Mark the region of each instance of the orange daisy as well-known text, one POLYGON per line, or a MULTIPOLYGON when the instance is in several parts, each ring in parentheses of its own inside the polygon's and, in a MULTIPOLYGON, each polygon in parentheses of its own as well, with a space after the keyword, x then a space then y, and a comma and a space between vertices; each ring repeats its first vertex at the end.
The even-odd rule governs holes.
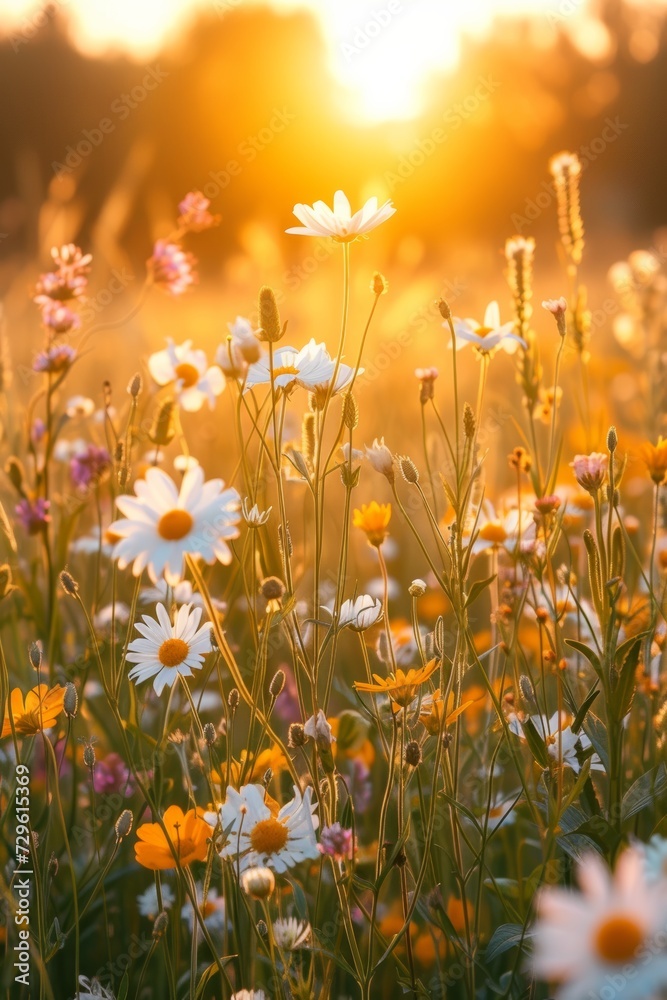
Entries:
POLYGON ((392 514, 391 504, 378 504, 376 500, 370 503, 362 505, 360 509, 355 509, 353 513, 353 525, 364 531, 371 545, 378 547, 382 544, 388 533, 387 528, 392 514))
POLYGON ((170 845, 172 845, 181 865, 188 865, 195 861, 205 861, 208 848, 207 840, 211 837, 213 830, 199 815, 196 809, 191 809, 184 813, 179 806, 173 805, 168 807, 163 816, 163 821, 168 834, 169 841, 159 823, 146 823, 137 828, 138 841, 135 845, 135 855, 138 863, 151 870, 164 870, 176 868, 176 864, 170 845))
POLYGON ((0 738, 4 738, 11 734, 12 730, 10 719, 10 712, 13 719, 17 736, 32 736, 42 731, 52 728, 56 723, 57 719, 63 708, 65 688, 57 685, 50 690, 47 684, 40 684, 26 693, 25 701, 21 690, 17 687, 11 692, 10 703, 4 719, 2 731, 0 738))
POLYGON ((422 668, 410 668, 407 672, 398 667, 395 674, 390 674, 388 678, 383 678, 379 675, 373 674, 376 683, 355 682, 354 687, 359 691, 387 695, 398 707, 405 708, 414 700, 418 693, 420 686, 429 679, 438 666, 437 660, 433 659, 422 668))

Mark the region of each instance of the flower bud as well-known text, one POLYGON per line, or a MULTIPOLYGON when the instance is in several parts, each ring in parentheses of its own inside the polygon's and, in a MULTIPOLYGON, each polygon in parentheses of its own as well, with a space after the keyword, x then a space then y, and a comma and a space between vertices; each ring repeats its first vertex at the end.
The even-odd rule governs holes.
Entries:
POLYGON ((207 722, 203 728, 203 735, 206 745, 210 748, 215 744, 217 736, 215 728, 212 722, 207 722))
POLYGON ((269 691, 273 699, 278 697, 284 688, 285 682, 285 672, 279 669, 275 674, 272 679, 269 686, 269 691))
POLYGON ((64 569, 60 574, 60 581, 63 588, 68 595, 75 598, 78 594, 79 587, 77 583, 69 572, 64 569))
POLYGON ((42 649, 40 641, 33 641, 29 648, 29 657, 31 665, 35 670, 39 670, 41 668, 42 660, 42 649))
POLYGON ((63 702, 64 711, 68 718, 75 718, 78 711, 78 694, 75 686, 72 682, 68 682, 65 688, 65 692, 63 702))
POLYGON ((142 379, 140 373, 135 373, 129 383, 127 389, 128 394, 134 399, 136 400, 142 391, 142 379))
POLYGON ((427 584, 421 579, 418 578, 413 580, 408 590, 411 597, 416 598, 423 596, 426 592, 427 588, 427 584))
POLYGON ((116 822, 115 827, 116 836, 119 841, 128 836, 132 828, 133 822, 133 814, 129 809, 125 809, 121 813, 116 822))
POLYGON ((275 877, 272 871, 265 867, 251 867, 242 873, 240 880, 243 891, 251 898, 258 900, 265 900, 269 899, 275 888, 275 877))
POLYGON ((281 339, 285 331, 287 323, 281 328, 280 319, 276 297, 272 289, 264 285, 259 291, 259 315, 260 329, 258 336, 263 341, 273 343, 281 339))
POLYGON ((407 456, 398 456, 398 462, 401 473, 406 482, 413 485, 418 483, 419 479, 419 473, 413 461, 407 456))
POLYGON ((293 723, 289 726, 288 735, 288 746, 291 748, 297 748, 302 747, 306 744, 307 740, 303 724, 299 723, 293 723))
POLYGON ((163 936, 167 929, 169 920, 167 912, 163 909, 155 919, 153 927, 152 935, 155 940, 159 940, 163 936))
POLYGON ((422 752, 420 744, 415 740, 411 740, 406 744, 404 753, 405 763, 412 767, 418 767, 422 760, 422 752))
POLYGON ((228 706, 233 713, 239 705, 240 697, 238 690, 234 688, 229 692, 228 699, 228 706))

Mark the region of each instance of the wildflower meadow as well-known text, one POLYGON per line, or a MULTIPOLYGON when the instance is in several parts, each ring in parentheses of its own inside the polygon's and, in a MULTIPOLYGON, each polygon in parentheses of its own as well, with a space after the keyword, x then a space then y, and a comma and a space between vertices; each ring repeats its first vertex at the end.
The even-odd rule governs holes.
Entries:
MULTIPOLYGON (((401 360, 384 376, 372 332, 402 294, 391 270, 366 268, 380 231, 389 242, 402 202, 322 192, 321 202, 279 206, 286 240, 326 248, 317 265, 331 280, 316 323, 291 323, 305 289, 257 284, 253 315, 216 315, 216 344, 176 320, 179 301, 199 294, 197 275, 208 237, 225 224, 225 200, 194 190, 182 197, 132 290, 137 309, 157 298, 166 306, 156 349, 145 352, 86 309, 97 262, 86 246, 65 241, 35 265, 27 289, 33 352, 27 390, 4 381, 0 529, 0 851, 2 995, 27 1000, 232 1000, 370 1000, 374 998, 659 998, 667 995, 667 708, 664 661, 667 566, 663 376, 667 312, 667 282, 654 249, 609 261, 615 321, 628 346, 624 377, 641 385, 641 416, 605 419, 603 343, 587 286, 586 190, 579 154, 563 150, 542 165, 555 194, 548 221, 561 268, 544 280, 538 239, 510 232, 494 262, 505 292, 468 318, 468 292, 431 303, 426 322, 430 338, 417 369, 401 360), (80 367, 111 337, 117 356, 83 381, 80 367)), ((12 329, 3 327, 3 349, 12 354, 12 329)))

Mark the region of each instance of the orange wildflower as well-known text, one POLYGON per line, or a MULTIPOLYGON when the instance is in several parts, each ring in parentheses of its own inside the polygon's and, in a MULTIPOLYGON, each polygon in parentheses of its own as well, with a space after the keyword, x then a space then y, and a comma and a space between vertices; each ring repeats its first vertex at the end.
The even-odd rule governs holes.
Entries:
POLYGON ((23 694, 19 688, 15 688, 11 693, 10 702, 4 719, 2 731, 0 738, 4 738, 11 734, 10 712, 13 719, 17 736, 23 737, 35 735, 54 726, 63 708, 65 688, 58 685, 49 690, 48 684, 41 684, 26 693, 25 700, 23 694))
POLYGON ((649 442, 644 443, 640 448, 640 454, 646 464, 650 477, 656 485, 660 485, 665 481, 665 477, 667 473, 667 440, 660 436, 656 445, 649 442))
POLYGON ((383 543, 388 533, 387 528, 392 514, 391 504, 378 504, 376 500, 367 505, 362 505, 360 509, 355 509, 353 513, 353 525, 364 531, 371 545, 378 547, 383 543))
POLYGON ((373 674, 376 683, 355 682, 354 685, 357 690, 371 693, 386 694, 397 706, 404 708, 414 700, 418 693, 419 687, 429 679, 437 667, 437 662, 434 658, 425 666, 417 669, 412 668, 407 671, 398 668, 395 675, 391 673, 388 678, 383 678, 379 675, 373 674))
POLYGON ((176 868, 176 863, 170 845, 172 845, 181 865, 188 865, 195 861, 205 861, 208 848, 207 840, 213 832, 212 827, 201 818, 196 809, 191 809, 184 813, 180 807, 172 804, 164 813, 163 820, 169 839, 168 839, 159 823, 144 823, 137 830, 138 841, 135 845, 135 855, 138 863, 151 870, 164 870, 176 868))

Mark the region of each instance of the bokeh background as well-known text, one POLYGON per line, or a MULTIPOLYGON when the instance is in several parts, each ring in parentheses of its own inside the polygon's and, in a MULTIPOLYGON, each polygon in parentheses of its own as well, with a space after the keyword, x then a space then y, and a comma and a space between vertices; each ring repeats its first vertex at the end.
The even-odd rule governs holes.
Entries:
MULTIPOLYGON (((462 316, 478 316, 491 298, 499 298, 503 320, 510 317, 511 300, 504 279, 503 240, 517 232, 537 239, 535 301, 567 292, 557 248, 556 210, 547 167, 549 156, 565 148, 578 151, 583 163, 582 196, 588 243, 581 273, 589 288, 596 345, 590 371, 601 428, 621 410, 625 429, 643 434, 642 377, 613 335, 619 308, 608 281, 608 267, 638 247, 649 248, 660 263, 667 252, 667 188, 664 182, 667 140, 662 121, 666 80, 664 3, 578 0, 476 0, 454 6, 433 0, 322 0, 258 3, 248 0, 131 2, 2 0, 0 159, 0 279, 4 332, 18 391, 29 395, 35 385, 29 365, 42 339, 31 291, 52 245, 72 240, 94 255, 87 325, 100 325, 94 350, 79 364, 76 389, 99 400, 104 377, 122 394, 129 374, 168 336, 193 339, 212 354, 236 314, 256 316, 256 293, 263 282, 275 287, 295 346, 313 336, 335 348, 341 263, 336 248, 285 234, 294 202, 330 201, 338 186, 357 204, 370 195, 393 198, 398 210, 391 221, 353 249, 352 331, 357 337, 370 304, 369 281, 377 268, 390 280, 368 343, 365 380, 362 431, 368 439, 383 432, 395 450, 406 450, 408 399, 418 420, 416 365, 447 366, 446 342, 434 302, 443 295, 462 316), (176 300, 154 290, 139 312, 135 310, 153 241, 172 230, 178 202, 191 188, 205 191, 221 226, 187 240, 199 263, 199 286, 176 300), (379 401, 379 382, 406 390, 379 401)), ((487 401, 498 425, 512 428, 504 407, 515 386, 510 358, 497 359, 487 401)), ((197 426, 198 444, 217 440, 222 400, 216 413, 197 426)), ((462 391, 474 399, 478 364, 466 352, 462 391)), ((557 344, 550 316, 536 316, 548 358, 557 344)), ((577 421, 573 406, 565 450, 576 447, 577 421)), ((492 449, 490 461, 504 467, 505 446, 492 449)))

